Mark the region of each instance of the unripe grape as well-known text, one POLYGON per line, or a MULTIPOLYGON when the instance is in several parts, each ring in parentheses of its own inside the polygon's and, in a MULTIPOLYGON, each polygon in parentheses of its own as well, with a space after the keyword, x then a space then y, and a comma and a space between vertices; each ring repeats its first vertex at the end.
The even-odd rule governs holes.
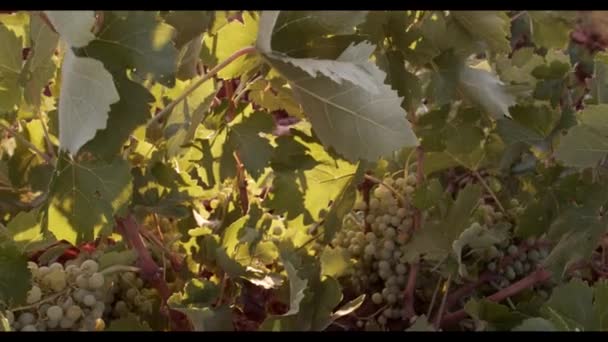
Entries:
POLYGON ((364 322, 360 320, 359 319, 356 323, 356 326, 360 329, 364 327, 364 322))
POLYGON ((74 321, 67 318, 68 317, 63 317, 59 322, 59 324, 60 328, 64 329, 68 329, 72 327, 73 326, 75 322, 74 321))
POLYGON ((133 288, 129 288, 126 292, 124 297, 130 301, 131 301, 136 297, 138 293, 137 289, 133 288))
POLYGON ((515 270, 510 266, 508 266, 505 271, 505 276, 510 280, 514 280, 516 276, 515 270))
POLYGON ((71 305, 66 311, 66 312, 65 316, 69 319, 75 321, 79 319, 82 315, 83 313, 82 309, 79 306, 75 305, 71 305))
POLYGON ((37 329, 34 325, 30 324, 26 325, 20 330, 23 332, 36 332, 37 330, 37 329))
POLYGON ((411 195, 415 190, 415 188, 411 186, 406 186, 404 189, 405 194, 407 195, 411 195))
POLYGON ((46 320, 46 324, 49 329, 53 329, 58 327, 59 325, 59 321, 48 320, 47 322, 46 320))
POLYGON ((83 304, 90 307, 94 306, 97 301, 94 295, 88 294, 84 296, 83 300, 83 304))
POLYGON ((34 275, 36 274, 38 270, 38 266, 35 262, 29 261, 27 263, 28 270, 29 269, 33 276, 34 275))
POLYGON ((405 208, 399 208, 396 213, 397 217, 401 218, 402 219, 406 217, 407 215, 407 209, 405 208))
POLYGON ((387 302, 390 304, 395 304, 397 301, 397 297, 394 293, 390 293, 387 297, 387 302))
POLYGON ((371 198, 369 202, 369 207, 371 210, 375 210, 379 208, 380 206, 380 201, 376 198, 371 198))
POLYGON ((390 308, 386 308, 388 309, 383 310, 383 316, 387 318, 391 318, 392 316, 392 310, 390 308))
POLYGON ((35 321, 36 320, 34 314, 33 314, 29 312, 24 312, 19 315, 18 322, 23 326, 30 324, 33 324, 35 321))
POLYGON ((33 285, 32 289, 31 289, 27 292, 26 303, 29 304, 33 304, 41 300, 42 295, 42 291, 41 290, 38 286, 34 285, 33 285))
POLYGON ((402 188, 407 185, 407 182, 405 178, 400 177, 395 180, 395 185, 400 188, 402 188))
POLYGON ((495 262, 491 262, 487 265, 487 269, 492 272, 496 271, 497 267, 496 263, 495 262))
POLYGON ((42 267, 39 267, 36 273, 36 277, 39 279, 40 279, 45 276, 45 275, 49 273, 50 270, 49 267, 45 266, 40 266, 42 267))
POLYGON ((53 262, 49 267, 50 270, 53 271, 60 271, 60 272, 64 271, 64 269, 63 265, 57 262, 53 262))
POLYGON ((79 274, 76 279, 76 284, 79 288, 84 289, 88 288, 89 282, 87 276, 84 274, 79 274))
POLYGON ((94 260, 88 259, 89 260, 85 260, 81 265, 80 268, 85 274, 89 275, 89 276, 98 271, 99 267, 98 263, 94 260))
POLYGON ((407 176, 406 180, 406 184, 411 185, 416 185, 417 181, 416 176, 417 175, 411 174, 407 176))
POLYGON ((79 270, 78 266, 77 266, 73 264, 66 266, 65 271, 68 275, 68 276, 73 277, 77 275, 80 270, 79 270))
POLYGON ((539 249, 539 253, 540 259, 545 259, 549 254, 549 253, 548 249, 544 248, 540 248, 542 249, 539 249))
POLYGON ((373 294, 371 298, 373 303, 377 305, 378 305, 382 304, 383 300, 383 296, 379 293, 377 292, 373 294))
POLYGON ((93 289, 97 289, 101 288, 104 284, 104 278, 103 274, 97 272, 92 274, 90 278, 88 280, 88 284, 89 288, 93 289))
POLYGON ((52 305, 54 306, 49 307, 46 312, 47 317, 51 320, 53 320, 60 321, 63 316, 63 310, 60 306, 56 305, 52 305))
POLYGON ((397 284, 397 277, 393 275, 394 276, 390 276, 386 281, 385 284, 387 287, 392 286, 398 285, 397 284))
POLYGON ((394 238, 396 235, 396 230, 394 228, 390 227, 389 228, 388 227, 384 233, 384 236, 388 238, 394 238))
POLYGON ((74 290, 73 297, 74 299, 79 302, 82 302, 85 296, 88 292, 85 290, 81 288, 74 290))
POLYGON ((515 245, 510 245, 508 248, 507 253, 508 251, 509 255, 513 256, 517 254, 518 254, 518 247, 515 245))
POLYGON ((387 318, 386 317, 382 315, 383 316, 379 316, 377 319, 378 324, 382 325, 382 326, 386 325, 387 321, 387 318))
POLYGON ((378 262, 378 269, 381 270, 387 270, 387 272, 390 268, 390 264, 389 262, 385 260, 382 260, 378 262))
POLYGON ((403 275, 398 275, 397 278, 397 285, 401 286, 405 285, 407 280, 405 279, 407 278, 403 275))
POLYGON ((522 274, 523 272, 523 263, 519 260, 515 260, 517 261, 513 262, 513 268, 517 275, 518 274, 522 274))
POLYGON ((540 254, 537 250, 533 249, 531 250, 529 250, 527 254, 528 255, 528 259, 533 262, 536 262, 540 260, 540 254))
POLYGON ((63 269, 59 270, 58 268, 55 268, 49 272, 43 279, 43 283, 49 287, 55 292, 59 292, 63 290, 67 285, 67 279, 66 274, 63 269))
POLYGON ((395 270, 397 274, 402 275, 406 274, 407 272, 407 266, 404 264, 400 263, 396 265, 395 270))
POLYGON ((390 252, 391 252, 395 249, 395 245, 393 241, 391 240, 385 240, 383 244, 384 249, 390 252))

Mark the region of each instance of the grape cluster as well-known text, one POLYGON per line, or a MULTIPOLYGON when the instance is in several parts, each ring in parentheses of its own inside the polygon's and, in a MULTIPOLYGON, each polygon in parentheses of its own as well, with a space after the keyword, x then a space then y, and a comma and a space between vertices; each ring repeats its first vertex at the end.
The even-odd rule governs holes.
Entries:
POLYGON ((356 261, 354 273, 350 280, 354 288, 361 292, 368 292, 372 290, 371 299, 374 304, 384 308, 376 319, 382 327, 391 319, 402 319, 406 314, 402 307, 408 271, 408 263, 405 257, 406 251, 406 245, 410 239, 413 222, 414 209, 408 199, 415 190, 416 177, 412 174, 397 178, 386 177, 371 189, 369 205, 362 201, 358 201, 355 205, 355 215, 350 215, 345 218, 342 229, 332 241, 332 245, 347 249, 352 258, 356 261))
POLYGON ((4 313, 13 331, 102 331, 111 319, 124 317, 133 312, 138 316, 152 313, 158 297, 156 290, 145 288, 142 279, 132 272, 124 272, 110 267, 100 272, 98 261, 91 259, 77 259, 68 261, 65 265, 56 262, 44 267, 33 262, 27 264, 32 274, 33 284, 26 297, 25 306, 10 308, 4 313))
POLYGON ((105 275, 99 271, 99 266, 97 262, 89 259, 84 261, 79 265, 72 263, 67 263, 65 267, 59 263, 53 263, 48 266, 40 266, 33 262, 29 262, 28 266, 32 274, 33 284, 27 294, 25 306, 11 309, 5 313, 12 330, 20 331, 51 331, 56 330, 95 331, 104 330, 106 321, 102 318, 109 308, 105 305, 107 301, 106 280, 105 275))
POLYGON ((485 266, 488 271, 497 273, 503 276, 497 284, 500 288, 509 286, 511 282, 519 280, 536 269, 540 263, 549 255, 549 248, 547 242, 543 239, 530 238, 523 242, 518 244, 511 241, 505 241, 498 245, 490 247, 486 254, 488 260, 485 266))

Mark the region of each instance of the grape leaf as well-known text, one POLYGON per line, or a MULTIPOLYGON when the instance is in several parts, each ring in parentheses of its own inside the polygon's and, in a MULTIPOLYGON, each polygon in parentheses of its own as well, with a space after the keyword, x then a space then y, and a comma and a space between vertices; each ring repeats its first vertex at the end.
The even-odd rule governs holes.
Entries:
POLYGON ((83 146, 82 150, 89 152, 110 162, 122 149, 125 142, 137 127, 143 125, 149 119, 150 107, 154 99, 152 95, 141 85, 128 79, 124 73, 118 73, 113 75, 115 84, 120 98, 118 102, 110 106, 109 117, 104 129, 97 131, 93 139, 83 146))
MULTIPOLYGON (((203 49, 201 56, 204 64, 211 66, 223 61, 236 52, 244 47, 254 45, 258 32, 258 18, 247 12, 242 15, 243 22, 235 19, 222 27, 213 35, 205 35, 203 39, 203 49)), ((254 69, 260 64, 261 60, 258 55, 245 55, 236 59, 227 66, 218 72, 218 76, 223 79, 230 79, 238 77, 254 69)))
POLYGON ((552 322, 558 330, 572 331, 577 329, 582 331, 594 329, 593 300, 593 289, 579 279, 575 278, 567 283, 559 286, 554 289, 551 296, 541 310, 544 316, 552 322))
POLYGON ((339 247, 333 248, 329 246, 325 246, 320 256, 321 270, 321 276, 327 276, 332 277, 337 279, 345 274, 349 271, 350 267, 350 259, 347 251, 339 247))
POLYGON ((300 302, 305 298, 304 292, 308 286, 308 280, 300 278, 296 270, 290 261, 284 260, 283 263, 289 279, 290 293, 289 306, 289 310, 282 316, 287 316, 294 315, 298 313, 300 309, 300 302))
POLYGON ((43 22, 40 16, 32 16, 30 20, 30 28, 31 50, 25 66, 22 71, 30 75, 24 86, 25 101, 36 108, 41 105, 41 96, 43 88, 48 84, 50 79, 54 76, 56 66, 52 59, 58 43, 59 38, 58 34, 52 31, 47 24, 43 22))
POLYGON ((346 35, 355 33, 355 27, 364 21, 367 15, 367 11, 282 11, 277 15, 276 23, 273 27, 272 31, 266 39, 272 40, 271 44, 273 50, 281 52, 288 55, 295 53, 309 42, 318 37, 330 35, 346 35))
POLYGON ((264 138, 259 134, 271 133, 275 123, 269 113, 256 111, 242 118, 242 121, 238 122, 231 126, 228 135, 225 145, 224 154, 231 156, 231 151, 238 151, 240 159, 248 173, 256 180, 260 176, 272 157, 273 150, 268 139, 264 138))
POLYGON ((572 29, 574 18, 576 14, 572 11, 527 11, 527 15, 531 18, 533 40, 537 45, 549 48, 564 49, 570 40, 570 33, 572 29))
POLYGON ((46 231, 43 231, 39 221, 39 210, 32 210, 28 212, 21 212, 14 217, 7 225, 9 235, 15 243, 15 245, 25 252, 29 252, 46 247, 56 241, 54 237, 46 231))
POLYGON ((455 254, 459 267, 459 276, 466 278, 470 277, 467 268, 467 264, 462 261, 462 252, 464 248, 468 246, 473 251, 482 250, 498 244, 502 242, 508 238, 508 226, 504 227, 507 229, 488 229, 483 227, 477 223, 473 223, 472 225, 463 231, 457 239, 453 241, 452 246, 453 253, 455 254))
POLYGON ((177 49, 180 49, 189 42, 193 41, 199 35, 210 29, 214 21, 215 15, 215 11, 170 11, 164 18, 165 22, 174 27, 177 31, 173 40, 177 49))
POLYGON ((552 322, 543 318, 535 317, 537 318, 529 318, 525 320, 519 325, 510 331, 540 331, 545 332, 556 331, 555 327, 552 322))
POLYGON ((415 321, 411 326, 406 329, 406 331, 430 332, 434 332, 437 331, 434 326, 434 325, 430 323, 428 317, 427 319, 426 315, 422 315, 417 317, 415 321))
POLYGON ((470 215, 476 206, 481 195, 481 188, 476 185, 470 185, 460 191, 457 198, 453 204, 449 209, 445 217, 428 221, 424 223, 424 229, 415 232, 409 246, 408 251, 404 254, 409 261, 415 260, 419 255, 423 255, 426 260, 440 260, 452 253, 452 244, 469 225, 470 215))
POLYGON ((205 306, 212 305, 215 301, 220 293, 220 289, 218 285, 205 279, 201 280, 195 278, 187 282, 182 292, 173 294, 168 301, 169 305, 174 308, 179 307, 186 307, 190 305, 205 306))
POLYGON ((146 322, 142 322, 136 314, 130 313, 126 316, 111 321, 109 327, 104 331, 113 331, 117 332, 124 331, 122 332, 129 331, 138 331, 142 332, 145 331, 152 331, 146 322))
POLYGON ((466 303, 464 308, 467 313, 478 320, 485 321, 489 323, 492 328, 487 330, 495 330, 502 331, 509 330, 521 323, 526 316, 516 311, 511 311, 508 306, 492 302, 486 299, 477 300, 475 299, 471 299, 466 303))
POLYGON ((62 67, 62 87, 58 110, 59 114, 59 135, 60 149, 69 151, 72 155, 76 155, 79 150, 85 143, 93 138, 97 130, 105 129, 111 104, 118 102, 120 98, 113 81, 112 75, 105 69, 102 63, 92 58, 76 57, 69 49, 65 55, 62 67))
POLYGON ((181 80, 187 80, 193 78, 199 74, 200 60, 200 54, 202 47, 203 34, 201 34, 193 39, 182 47, 179 51, 177 58, 178 67, 177 68, 176 77, 181 80))
POLYGON ((509 35, 510 21, 506 13, 499 11, 453 11, 449 14, 454 17, 457 22, 464 27, 470 36, 477 40, 482 40, 492 51, 506 53, 511 52, 510 44, 508 37, 509 35))
POLYGON ((100 60, 112 74, 123 73, 128 69, 134 69, 137 74, 142 76, 151 75, 151 80, 155 80, 168 87, 173 87, 175 83, 176 62, 177 52, 171 40, 175 31, 171 26, 159 21, 155 11, 129 11, 123 12, 105 11, 103 24, 100 29, 98 36, 81 50, 88 56, 100 60))
POLYGON ((0 303, 7 305, 17 305, 25 302, 26 295, 30 288, 31 274, 27 266, 27 259, 12 241, 3 240, 0 235, 0 268, 2 271, 0 274, 0 303))
POLYGON ((85 46, 96 37, 91 31, 96 20, 94 11, 43 11, 52 24, 55 29, 60 35, 70 46, 78 48, 85 46))
POLYGON ((99 269, 102 270, 115 265, 133 265, 137 259, 137 254, 134 250, 130 250, 118 251, 114 251, 103 253, 98 259, 99 269))
POLYGON ((109 233, 114 225, 114 216, 119 214, 128 202, 131 195, 131 175, 127 161, 117 160, 109 164, 97 161, 91 162, 73 162, 64 157, 59 159, 56 172, 49 188, 48 208, 46 215, 48 229, 59 239, 64 239, 71 243, 76 243, 93 240, 100 232, 109 233))
POLYGON ((18 37, 4 25, 0 23, 0 39, 3 43, 0 49, 0 112, 8 111, 13 109, 20 102, 22 90, 19 84, 19 76, 21 72, 22 62, 21 49, 22 51, 22 39, 18 37))
POLYGON ((514 98, 506 92, 504 85, 496 76, 484 70, 468 67, 463 67, 460 72, 459 80, 460 82, 460 87, 469 98, 480 105, 484 110, 494 118, 499 119, 505 116, 510 116, 509 111, 509 107, 515 104, 514 98))
POLYGON ((356 310, 364 303, 366 296, 364 293, 356 298, 346 303, 339 309, 334 312, 331 317, 332 320, 336 320, 338 318, 348 315, 356 310))
POLYGON ((595 166, 608 152, 608 122, 605 114, 608 109, 608 105, 604 104, 587 106, 579 115, 580 123, 569 130, 565 136, 561 137, 560 142, 555 151, 555 157, 565 165, 582 168, 595 166))

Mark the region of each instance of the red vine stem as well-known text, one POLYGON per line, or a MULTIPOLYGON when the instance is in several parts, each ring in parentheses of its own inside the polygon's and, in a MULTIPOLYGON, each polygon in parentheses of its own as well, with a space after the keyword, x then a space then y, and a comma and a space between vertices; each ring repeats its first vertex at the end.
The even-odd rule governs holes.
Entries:
POLYGON ((148 126, 162 118, 164 116, 171 112, 173 108, 204 83, 208 80, 216 75, 220 71, 234 61, 240 57, 257 51, 254 46, 249 46, 236 51, 230 56, 210 70, 195 83, 191 86, 185 91, 177 98, 169 104, 162 110, 149 120, 147 124, 148 126))
MULTIPOLYGON (((543 268, 539 268, 534 272, 523 278, 510 286, 503 289, 485 298, 488 300, 495 302, 499 302, 507 298, 515 295, 524 290, 532 287, 537 284, 547 281, 551 276, 551 272, 543 268)), ((440 326, 445 327, 450 326, 469 316, 464 309, 459 310, 459 311, 445 315, 440 326)))

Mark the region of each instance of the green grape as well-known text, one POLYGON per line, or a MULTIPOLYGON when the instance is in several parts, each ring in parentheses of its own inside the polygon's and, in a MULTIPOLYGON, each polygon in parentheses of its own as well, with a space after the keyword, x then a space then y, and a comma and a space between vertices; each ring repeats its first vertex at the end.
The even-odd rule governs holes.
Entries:
POLYGON ((397 277, 393 275, 394 276, 387 277, 389 278, 385 281, 385 285, 388 287, 391 286, 395 286, 397 283, 397 277))
POLYGON ((80 267, 81 271, 90 276, 94 273, 98 271, 99 267, 98 263, 94 260, 88 259, 83 262, 80 267))
POLYGON ((390 275, 390 271, 386 270, 382 269, 384 270, 380 270, 379 269, 378 274, 381 279, 387 279, 390 275))
POLYGON ((89 282, 89 281, 86 275, 84 274, 79 274, 76 279, 76 284, 79 288, 84 289, 88 288, 89 282))
POLYGON ((392 252, 395 248, 395 245, 393 241, 391 240, 385 240, 383 244, 384 249, 390 251, 388 252, 392 252))
POLYGON ((34 314, 33 314, 29 312, 25 312, 21 314, 20 314, 18 318, 18 322, 23 326, 30 324, 33 324, 35 321, 36 320, 34 314))
POLYGON ((19 330, 21 328, 21 324, 17 321, 13 323, 12 328, 15 331, 19 330))
POLYGON ((55 292, 59 292, 63 290, 67 285, 67 279, 65 271, 63 269, 59 270, 58 268, 55 268, 49 272, 43 279, 43 283, 49 287, 55 292))
POLYGON ((540 260, 540 254, 537 250, 533 249, 531 250, 529 250, 527 254, 529 260, 533 262, 536 262, 540 260))
POLYGON ((384 236, 387 238, 394 238, 396 235, 396 230, 394 228, 390 227, 389 228, 388 227, 384 233, 384 236))
POLYGON ((548 299, 549 297, 549 293, 547 291, 543 290, 538 290, 537 292, 541 298, 542 297, 544 299, 548 299))
POLYGON ((527 262, 523 264, 523 268, 524 272, 528 272, 532 267, 533 266, 529 263, 527 262))
POLYGON ((385 260, 382 260, 378 262, 378 269, 380 270, 384 270, 388 271, 390 268, 390 264, 389 262, 385 260))
POLYGON ((398 218, 402 219, 406 217, 408 213, 406 208, 399 208, 396 214, 398 218))
POLYGON ((69 319, 75 321, 79 319, 83 314, 83 313, 82 309, 79 306, 75 305, 71 305, 66 311, 65 316, 69 319))
POLYGON ((390 293, 387 297, 387 302, 390 304, 395 304, 397 301, 397 297, 394 293, 390 293))
POLYGON ((19 331, 26 332, 34 332, 38 331, 36 327, 34 325, 30 324, 26 325, 19 331))
POLYGON ((32 289, 29 290, 27 294, 26 301, 27 304, 33 304, 39 301, 40 301, 41 297, 42 297, 42 293, 41 289, 37 286, 33 285, 32 289))
POLYGON ((487 257, 491 259, 496 258, 499 256, 499 250, 494 246, 492 246, 488 248, 487 253, 487 257))
POLYGON ((64 271, 64 268, 62 264, 55 262, 49 266, 49 269, 52 271, 60 271, 60 272, 64 271))
POLYGON ((377 319, 378 325, 379 323, 382 327, 383 326, 387 324, 387 319, 386 317, 382 315, 383 316, 379 316, 377 319))
POLYGON ((59 325, 59 321, 48 320, 47 322, 46 320, 46 324, 49 329, 53 329, 58 327, 59 325))
POLYGON ((39 267, 35 275, 36 278, 40 279, 50 272, 50 271, 49 267, 45 266, 40 266, 42 267, 39 267))
POLYGON ((544 248, 540 248, 542 249, 539 249, 539 253, 540 259, 545 259, 549 254, 549 253, 548 249, 544 248))
POLYGON ((369 202, 369 208, 372 210, 377 210, 380 206, 380 201, 376 198, 371 198, 369 202))
POLYGON ((364 322, 360 320, 357 320, 356 325, 359 329, 363 328, 364 326, 364 322))
POLYGON ((404 189, 405 194, 410 195, 415 191, 415 188, 411 186, 406 186, 404 189))
POLYGON ((512 265, 515 272, 520 275, 522 274, 524 269, 523 264, 520 260, 516 260, 512 265))
POLYGON ((371 298, 373 303, 377 305, 383 304, 382 303, 384 299, 381 293, 375 292, 372 296, 371 298))
POLYGON ((389 293, 390 293, 389 289, 385 287, 385 288, 382 289, 381 293, 383 297, 384 298, 386 299, 387 298, 389 293))
POLYGON ((53 305, 46 310, 46 314, 49 319, 52 320, 61 320, 61 319, 63 316, 63 310, 60 306, 56 305, 53 305))
POLYGON ((27 267, 34 276, 36 274, 38 270, 38 266, 35 262, 29 261, 27 263, 27 267))
POLYGON ((512 256, 517 255, 519 250, 518 251, 518 247, 515 245, 510 245, 508 248, 507 252, 512 256))
POLYGON ((386 308, 388 309, 383 310, 383 316, 387 318, 391 318, 392 316, 392 310, 390 308, 386 308))
POLYGON ((75 322, 73 320, 66 318, 68 317, 63 317, 59 322, 59 327, 63 329, 67 329, 72 328, 75 322))
POLYGON ((496 263, 494 262, 490 262, 489 264, 488 262, 487 269, 492 272, 496 271, 497 267, 496 263))
POLYGON ((94 295, 90 294, 86 294, 88 295, 85 295, 82 302, 87 306, 91 307, 94 306, 97 301, 94 295))
POLYGON ((407 266, 405 264, 401 263, 400 263, 396 265, 395 270, 397 274, 402 275, 406 274, 407 272, 407 266))
POLYGON ((369 255, 374 255, 376 250, 375 246, 372 244, 367 244, 364 250, 364 254, 369 255))
POLYGON ((391 250, 383 249, 380 252, 380 258, 384 260, 387 260, 391 258, 392 256, 391 250))
POLYGON ((516 276, 515 270, 511 266, 507 266, 506 270, 505 271, 505 276, 510 280, 514 280, 516 276))
POLYGON ((67 266, 66 265, 65 271, 68 275, 70 277, 75 277, 79 273, 79 269, 77 265, 72 264, 67 266))

